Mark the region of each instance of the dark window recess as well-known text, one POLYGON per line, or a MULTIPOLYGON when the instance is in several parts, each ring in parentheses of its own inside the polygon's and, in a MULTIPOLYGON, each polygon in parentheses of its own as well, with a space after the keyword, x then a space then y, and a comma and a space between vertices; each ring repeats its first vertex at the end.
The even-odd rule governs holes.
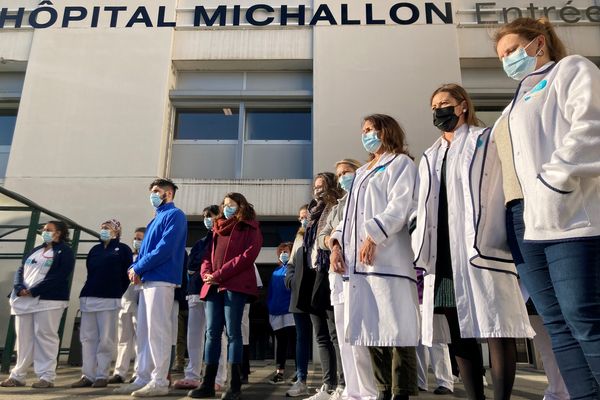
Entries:
POLYGON ((178 111, 176 116, 175 135, 175 140, 238 140, 239 118, 239 110, 234 108, 224 108, 220 109, 184 110, 178 111))
MULTIPOLYGON (((260 223, 261 231, 263 235, 263 247, 276 247, 283 242, 293 242, 297 231, 300 226, 297 220, 292 221, 261 221, 260 223)), ((273 259, 275 260, 276 256, 273 252, 273 259)))
POLYGON ((312 124, 311 109, 287 109, 283 110, 271 109, 251 109, 246 111, 246 140, 286 140, 307 141, 311 141, 312 124))
POLYGON ((17 112, 16 110, 0 110, 0 146, 9 146, 11 145, 15 127, 16 124, 17 112))

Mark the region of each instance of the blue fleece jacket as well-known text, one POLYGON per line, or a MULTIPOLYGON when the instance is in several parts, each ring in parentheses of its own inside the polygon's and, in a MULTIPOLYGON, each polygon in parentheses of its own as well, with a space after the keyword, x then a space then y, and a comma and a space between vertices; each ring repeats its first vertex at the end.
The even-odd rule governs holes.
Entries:
POLYGON ((285 285, 285 276, 287 269, 287 264, 285 265, 280 265, 274 270, 269 284, 267 306, 268 304, 269 314, 274 315, 281 315, 288 314, 290 305, 291 295, 291 291, 285 285))
POLYGON ((80 297, 117 298, 121 298, 129 285, 129 281, 127 272, 133 260, 132 251, 127 245, 120 242, 119 239, 112 239, 105 248, 103 241, 91 248, 86 258, 87 277, 86 281, 80 293, 80 297))
POLYGON ((166 203, 157 208, 155 218, 148 224, 137 260, 132 265, 134 272, 141 277, 142 282, 152 282, 161 281, 181 285, 187 232, 187 223, 185 214, 172 203, 166 203))

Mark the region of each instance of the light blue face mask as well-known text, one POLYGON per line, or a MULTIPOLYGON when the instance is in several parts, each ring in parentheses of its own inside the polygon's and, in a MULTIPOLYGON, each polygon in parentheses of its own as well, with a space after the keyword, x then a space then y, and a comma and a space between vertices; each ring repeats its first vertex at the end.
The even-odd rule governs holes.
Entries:
POLYGON ((52 236, 53 236, 52 232, 47 231, 43 231, 41 234, 42 237, 44 242, 47 243, 51 243, 53 240, 52 236))
POLYGON ((289 261, 289 254, 285 252, 282 252, 280 255, 279 259, 283 264, 287 264, 289 261))
POLYGON ((226 219, 229 219, 234 216, 237 210, 237 207, 233 207, 225 206, 223 212, 224 215, 226 219))
POLYGON ((349 191, 352 185, 353 181, 355 177, 355 174, 350 172, 343 175, 339 178, 339 184, 342 189, 347 192, 349 191))
POLYGON ((213 219, 210 217, 205 217, 203 222, 205 226, 209 231, 212 230, 213 224, 213 219))
POLYGON ((507 76, 515 80, 520 81, 535 70, 537 62, 537 56, 529 56, 525 50, 536 40, 534 39, 525 46, 519 48, 509 55, 502 59, 504 70, 507 76))
POLYGON ((111 232, 107 229, 101 229, 99 233, 101 241, 106 242, 111 240, 111 232))
POLYGON ((159 194, 154 192, 153 191, 150 195, 150 201, 153 207, 157 208, 162 204, 163 200, 159 194))
POLYGON ((362 143, 366 151, 372 154, 376 153, 379 149, 381 147, 382 143, 381 139, 379 139, 377 131, 371 131, 362 135, 362 143))
POLYGON ((301 223, 302 228, 306 229, 308 225, 308 219, 303 219, 302 218, 301 223))
POLYGON ((140 240, 134 239, 132 245, 133 245, 133 249, 137 251, 141 248, 141 245, 142 241, 140 240))

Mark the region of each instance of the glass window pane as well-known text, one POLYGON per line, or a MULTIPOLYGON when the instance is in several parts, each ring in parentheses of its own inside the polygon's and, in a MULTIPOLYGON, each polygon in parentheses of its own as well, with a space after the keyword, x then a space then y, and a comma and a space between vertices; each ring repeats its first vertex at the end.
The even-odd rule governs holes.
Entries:
POLYGON ((310 141, 312 132, 311 109, 249 109, 246 113, 246 140, 295 140, 310 141))
POLYGON ((177 112, 175 132, 175 140, 238 140, 239 114, 239 110, 232 108, 221 108, 217 109, 187 110, 177 112))
POLYGON ((6 112, 0 110, 0 146, 11 146, 14 131, 16 122, 16 113, 12 112, 6 112))

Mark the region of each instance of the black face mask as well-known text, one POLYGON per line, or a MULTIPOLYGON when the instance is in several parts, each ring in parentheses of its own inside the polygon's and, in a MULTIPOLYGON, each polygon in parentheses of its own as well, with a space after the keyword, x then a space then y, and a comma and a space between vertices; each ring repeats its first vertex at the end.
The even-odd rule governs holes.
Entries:
POLYGON ((444 132, 453 132, 457 125, 459 120, 459 116, 456 116, 454 110, 456 106, 446 106, 448 107, 438 108, 433 111, 433 123, 435 127, 444 132))

